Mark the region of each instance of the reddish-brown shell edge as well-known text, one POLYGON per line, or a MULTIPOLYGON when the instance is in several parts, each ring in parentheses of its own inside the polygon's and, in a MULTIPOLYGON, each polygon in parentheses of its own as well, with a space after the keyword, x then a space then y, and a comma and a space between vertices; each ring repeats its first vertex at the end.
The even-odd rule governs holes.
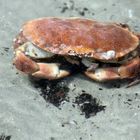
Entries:
POLYGON ((42 18, 34 20, 28 22, 23 25, 23 36, 29 41, 30 41, 37 46, 43 49, 43 50, 50 51, 53 53, 63 55, 72 55, 84 57, 92 57, 99 60, 103 60, 110 61, 115 60, 124 56, 130 52, 136 49, 139 43, 139 40, 137 36, 127 29, 120 26, 115 23, 108 23, 98 22, 93 20, 78 18, 71 18, 67 19, 63 18, 42 18))

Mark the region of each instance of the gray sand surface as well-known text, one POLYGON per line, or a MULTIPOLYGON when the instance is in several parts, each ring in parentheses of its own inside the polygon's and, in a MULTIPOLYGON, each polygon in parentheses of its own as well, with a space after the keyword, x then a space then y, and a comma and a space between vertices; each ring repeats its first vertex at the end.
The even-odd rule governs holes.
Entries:
POLYGON ((100 84, 92 81, 82 75, 72 76, 66 79, 71 90, 74 89, 74 83, 77 87, 75 91, 70 90, 69 95, 72 101, 83 89, 102 101, 102 104, 106 106, 105 112, 102 111, 95 116, 85 119, 84 115, 80 115, 80 111, 77 107, 73 108, 71 103, 67 102, 61 106, 61 110, 48 103, 46 103, 35 88, 31 84, 27 76, 20 74, 16 74, 16 70, 12 65, 13 52, 12 47, 12 41, 16 34, 18 33, 21 26, 25 21, 36 18, 49 16, 50 17, 56 16, 57 17, 67 17, 74 16, 83 17, 100 20, 101 21, 114 21, 128 23, 134 31, 140 32, 140 0, 75 0, 73 5, 71 1, 67 0, 0 0, 0 77, 0 134, 11 135, 11 140, 82 140, 106 140, 140 140, 140 92, 139 85, 127 89, 122 83, 120 89, 110 84, 100 84), (88 8, 88 11, 83 11, 84 7, 88 8), (104 90, 99 90, 100 87, 104 90), (128 101, 129 98, 133 101, 128 101), (65 123, 64 127, 61 126, 65 123))

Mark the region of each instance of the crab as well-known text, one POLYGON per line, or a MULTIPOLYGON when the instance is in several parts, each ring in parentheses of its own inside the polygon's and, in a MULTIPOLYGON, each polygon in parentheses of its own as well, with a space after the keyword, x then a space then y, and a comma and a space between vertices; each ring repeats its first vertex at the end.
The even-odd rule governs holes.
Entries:
POLYGON ((93 20, 80 18, 57 18, 53 17, 51 18, 47 17, 45 18, 41 18, 29 21, 25 23, 19 33, 14 40, 14 58, 13 62, 16 68, 22 72, 37 78, 52 80, 59 79, 67 76, 71 74, 76 71, 82 72, 87 76, 92 79, 98 81, 105 81, 119 79, 127 79, 135 78, 139 76, 140 66, 140 36, 130 30, 129 26, 127 24, 106 22, 101 22, 93 20))

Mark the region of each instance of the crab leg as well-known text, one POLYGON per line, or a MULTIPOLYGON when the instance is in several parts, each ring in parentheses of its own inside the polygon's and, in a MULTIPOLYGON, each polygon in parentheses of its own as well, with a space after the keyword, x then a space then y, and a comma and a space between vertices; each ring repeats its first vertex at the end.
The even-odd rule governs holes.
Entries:
POLYGON ((140 41, 140 33, 137 33, 136 35, 139 39, 140 41))
POLYGON ((34 61, 29 57, 25 55, 25 52, 19 48, 20 49, 15 50, 15 57, 13 63, 16 67, 16 68, 25 73, 33 76, 34 77, 48 79, 50 80, 62 78, 66 76, 70 75, 70 71, 66 70, 63 70, 59 69, 60 64, 56 63, 38 63, 34 61))
POLYGON ((130 61, 124 64, 119 67, 115 67, 103 68, 97 68, 94 72, 88 71, 85 72, 85 75, 89 76, 88 77, 97 81, 101 81, 112 80, 118 79, 133 78, 137 76, 139 72, 140 68, 140 58, 138 57, 134 59, 133 59, 130 61))

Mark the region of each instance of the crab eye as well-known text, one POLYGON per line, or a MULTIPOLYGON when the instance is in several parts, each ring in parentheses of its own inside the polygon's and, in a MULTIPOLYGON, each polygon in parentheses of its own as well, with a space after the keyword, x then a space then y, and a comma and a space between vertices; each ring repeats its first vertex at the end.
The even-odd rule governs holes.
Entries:
POLYGON ((30 42, 26 42, 26 43, 22 45, 22 49, 23 47, 25 51, 25 55, 29 56, 33 58, 39 59, 44 58, 48 58, 53 56, 54 54, 50 52, 45 51, 39 48, 30 42))

